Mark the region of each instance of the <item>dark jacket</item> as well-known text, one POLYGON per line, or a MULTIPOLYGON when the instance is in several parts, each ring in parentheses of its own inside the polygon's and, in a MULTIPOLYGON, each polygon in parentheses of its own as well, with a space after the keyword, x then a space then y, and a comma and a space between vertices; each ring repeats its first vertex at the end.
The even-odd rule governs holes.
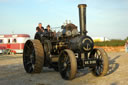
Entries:
POLYGON ((44 34, 45 32, 47 36, 51 37, 52 35, 52 31, 50 29, 49 32, 46 28, 44 34))
POLYGON ((45 31, 46 33, 51 32, 53 31, 49 30, 49 32, 46 28, 45 31))
POLYGON ((38 32, 42 32, 42 30, 44 30, 44 27, 41 27, 41 29, 39 27, 36 27, 36 29, 38 32), (42 29, 42 30, 41 29, 42 29))

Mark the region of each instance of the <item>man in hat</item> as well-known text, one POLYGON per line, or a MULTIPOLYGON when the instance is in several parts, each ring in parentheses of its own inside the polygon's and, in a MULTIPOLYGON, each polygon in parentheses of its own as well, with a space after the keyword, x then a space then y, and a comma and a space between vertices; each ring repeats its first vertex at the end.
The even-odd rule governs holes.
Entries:
POLYGON ((44 32, 44 27, 43 27, 41 22, 40 24, 39 22, 38 27, 36 27, 36 32, 44 32))

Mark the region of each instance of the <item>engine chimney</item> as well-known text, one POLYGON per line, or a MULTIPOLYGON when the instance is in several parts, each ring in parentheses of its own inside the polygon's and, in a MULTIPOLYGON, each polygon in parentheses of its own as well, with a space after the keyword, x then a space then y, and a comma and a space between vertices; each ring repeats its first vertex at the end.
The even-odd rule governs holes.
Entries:
POLYGON ((82 35, 86 35, 87 34, 86 27, 86 9, 87 5, 85 4, 79 4, 78 6, 79 10, 79 14, 80 26, 80 34, 82 35))

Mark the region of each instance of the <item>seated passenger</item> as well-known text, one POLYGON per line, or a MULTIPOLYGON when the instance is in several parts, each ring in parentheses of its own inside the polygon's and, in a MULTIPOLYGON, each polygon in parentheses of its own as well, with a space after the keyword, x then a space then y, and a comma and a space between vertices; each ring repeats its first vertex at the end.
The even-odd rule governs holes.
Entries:
POLYGON ((41 22, 40 24, 39 22, 38 27, 36 27, 36 32, 44 32, 44 27, 43 27, 41 22))
POLYGON ((50 26, 51 25, 47 25, 47 29, 45 29, 45 33, 46 31, 47 33, 52 32, 50 26))
POLYGON ((53 35, 53 33, 50 27, 50 25, 47 25, 46 29, 45 30, 46 35, 50 37, 54 36, 53 35))

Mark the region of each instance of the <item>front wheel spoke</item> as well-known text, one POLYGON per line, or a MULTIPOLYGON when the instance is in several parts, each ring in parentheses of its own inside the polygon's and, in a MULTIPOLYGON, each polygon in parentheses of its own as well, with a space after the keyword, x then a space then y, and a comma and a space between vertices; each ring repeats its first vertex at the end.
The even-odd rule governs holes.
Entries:
POLYGON ((63 65, 61 68, 61 71, 65 71, 66 69, 67 68, 63 65))
POLYGON ((67 61, 65 62, 69 61, 69 57, 66 57, 65 61, 67 61))
POLYGON ((62 72, 66 70, 67 69, 63 68, 61 70, 62 72))
POLYGON ((101 72, 103 72, 103 65, 101 65, 100 68, 101 68, 101 72))
POLYGON ((70 69, 71 71, 70 66, 67 66, 66 71, 66 76, 69 77, 70 75, 70 69))
POLYGON ((66 76, 69 77, 70 75, 70 71, 66 71, 66 76))
POLYGON ((65 71, 64 61, 63 63, 61 60, 60 66, 61 67, 59 67, 61 72, 65 71))
POLYGON ((99 73, 100 75, 103 70, 101 66, 98 66, 99 73))
POLYGON ((64 54, 64 59, 62 60, 66 61, 67 59, 67 58, 64 54))
POLYGON ((101 67, 101 72, 103 72, 103 66, 101 64, 100 69, 101 67))
POLYGON ((99 73, 103 72, 101 70, 101 69, 100 65, 99 67, 98 65, 99 73))
POLYGON ((97 48, 95 49, 91 52, 89 57, 96 60, 96 65, 92 70, 93 74, 96 76, 102 76, 106 75, 108 70, 109 70, 109 65, 108 67, 109 62, 108 61, 108 57, 105 51, 103 51, 105 50, 101 48, 97 48), (93 56, 93 57, 92 58, 92 56, 93 56))
POLYGON ((96 74, 99 75, 100 74, 99 71, 98 67, 96 67, 96 74))
POLYGON ((70 63, 67 67, 67 71, 68 71, 72 70, 69 68, 71 68, 70 63))
POLYGON ((97 59, 101 59, 102 58, 101 53, 96 52, 96 57, 97 59))
POLYGON ((99 56, 97 51, 96 54, 96 58, 100 57, 99 56))
POLYGON ((69 60, 65 62, 67 63, 65 64, 70 65, 70 61, 69 60))
POLYGON ((102 59, 102 57, 100 53, 98 59, 102 59))

